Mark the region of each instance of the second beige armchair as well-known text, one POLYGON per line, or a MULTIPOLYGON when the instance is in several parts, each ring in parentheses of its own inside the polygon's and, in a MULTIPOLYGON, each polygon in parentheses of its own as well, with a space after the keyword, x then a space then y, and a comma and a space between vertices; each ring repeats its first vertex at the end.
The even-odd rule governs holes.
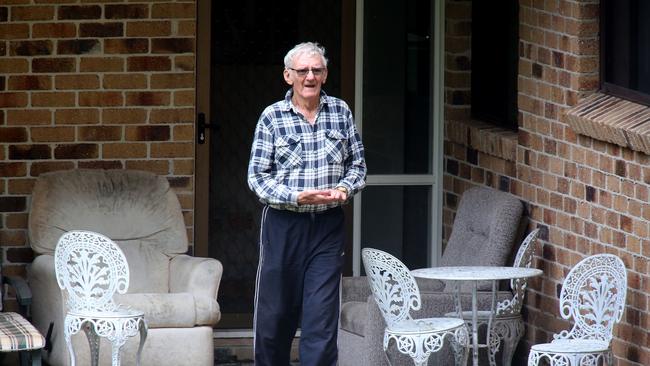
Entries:
MULTIPOLYGON (((477 187, 467 190, 462 196, 454 222, 451 236, 441 259, 441 266, 500 266, 505 265, 513 251, 523 211, 523 204, 518 198, 507 193, 484 187, 477 187)), ((370 294, 370 290, 365 277, 343 277, 341 317, 339 332, 339 366, 377 366, 388 365, 382 348, 383 334, 386 324, 370 294)), ((454 311, 453 287, 436 280, 419 280, 418 285, 421 292, 422 308, 413 316, 421 318, 442 316, 448 312, 454 311)), ((441 352, 431 356, 430 364, 451 364, 450 352, 441 352)), ((479 293, 479 309, 489 309, 491 297, 489 292, 479 293)), ((413 364, 411 360, 393 351, 394 366, 408 365, 413 364)), ((497 300, 501 301, 512 296, 509 291, 499 292, 497 300)), ((466 309, 471 302, 471 296, 467 293, 462 300, 466 309)), ((488 284, 478 288, 484 290, 491 288, 488 284)))

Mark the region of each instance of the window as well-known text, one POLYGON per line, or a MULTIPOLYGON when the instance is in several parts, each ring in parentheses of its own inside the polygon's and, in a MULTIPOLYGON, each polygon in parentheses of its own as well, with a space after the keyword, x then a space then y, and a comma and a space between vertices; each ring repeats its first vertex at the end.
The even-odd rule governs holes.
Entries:
POLYGON ((650 2, 641 0, 602 0, 600 12, 601 50, 601 88, 603 92, 646 105, 650 105, 650 2))
POLYGON ((518 63, 518 0, 502 0, 498 1, 472 1, 472 34, 471 47, 472 51, 471 88, 472 118, 491 123, 498 126, 510 129, 517 129, 517 85, 518 63))

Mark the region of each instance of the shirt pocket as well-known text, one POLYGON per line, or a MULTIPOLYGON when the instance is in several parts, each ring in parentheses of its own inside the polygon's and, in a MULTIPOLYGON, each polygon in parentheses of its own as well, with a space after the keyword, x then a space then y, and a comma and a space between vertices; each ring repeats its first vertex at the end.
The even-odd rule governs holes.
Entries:
POLYGON ((275 149, 275 161, 278 166, 282 168, 288 168, 301 166, 303 162, 302 155, 302 149, 300 135, 296 134, 291 134, 289 135, 283 135, 276 138, 274 143, 275 149))
POLYGON ((346 153, 345 145, 347 141, 347 136, 343 131, 337 130, 327 130, 326 135, 325 145, 326 157, 328 163, 339 164, 344 160, 346 153))

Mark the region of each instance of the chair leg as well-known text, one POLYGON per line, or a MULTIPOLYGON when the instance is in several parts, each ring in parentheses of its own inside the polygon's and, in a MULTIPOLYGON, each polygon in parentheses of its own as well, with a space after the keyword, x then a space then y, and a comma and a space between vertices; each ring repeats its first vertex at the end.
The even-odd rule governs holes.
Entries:
POLYGON ((530 350, 527 362, 527 366, 537 366, 541 358, 540 354, 533 350, 530 350))
POLYGON ((148 332, 148 328, 146 323, 143 318, 139 323, 140 341, 136 357, 137 357, 136 362, 136 366, 140 366, 142 349, 143 349, 148 332))
POLYGON ((89 344, 90 350, 90 357, 92 366, 98 366, 99 362, 99 358, 100 340, 97 334, 93 323, 89 321, 83 328, 87 338, 89 344))
POLYGON ((40 349, 38 350, 34 350, 30 352, 31 358, 31 365, 34 366, 41 366, 41 351, 40 349))
POLYGON ((112 351, 112 366, 120 366, 121 362, 120 355, 121 350, 121 346, 119 345, 113 344, 112 351))
POLYGON ((502 365, 505 366, 511 366, 512 360, 517 343, 518 345, 519 337, 515 340, 509 339, 505 339, 503 343, 502 356, 502 365))
POLYGON ((41 366, 41 349, 36 350, 31 350, 21 351, 19 352, 20 366, 30 366, 30 362, 32 366, 41 366))
POLYGON ((469 354, 469 349, 468 345, 469 339, 469 332, 465 327, 456 331, 454 335, 450 341, 454 354, 454 360, 456 366, 466 366, 469 354))
MULTIPOLYGON (((384 341, 383 345, 384 351, 388 364, 391 365, 391 363, 387 352, 391 337, 394 338, 396 342, 397 350, 402 354, 410 356, 413 361, 415 366, 426 366, 428 362, 429 357, 432 352, 431 345, 426 345, 430 340, 428 336, 422 335, 403 335, 390 337, 385 333, 384 341)), ((439 343, 434 341, 434 345, 439 343)), ((440 337, 440 335, 436 335, 436 337, 440 337)), ((440 344, 443 342, 440 339, 440 344)))
POLYGON ((427 366, 428 362, 428 356, 426 359, 418 361, 414 359, 414 365, 417 366, 427 366))
MULTIPOLYGON (((504 329, 498 329, 495 327, 502 327, 506 325, 500 324, 496 323, 498 324, 493 325, 492 329, 487 329, 486 332, 489 332, 488 356, 489 364, 492 366, 496 366, 496 355, 502 343, 507 343, 503 333, 504 329)), ((505 344, 504 346, 504 352, 505 350, 505 344)))
POLYGON ((20 365, 23 366, 28 366, 28 355, 29 351, 20 351, 19 354, 20 365))
POLYGON ((523 335, 525 331, 525 327, 522 319, 520 317, 517 321, 508 324, 507 334, 503 340, 502 363, 503 366, 511 366, 513 356, 517 346, 523 335))
POLYGON ((123 336, 118 337, 112 341, 112 366, 120 366, 121 364, 121 349, 125 343, 126 342, 126 338, 122 335, 123 336))
POLYGON ((82 325, 77 322, 72 317, 66 316, 64 323, 64 337, 66 345, 67 346, 70 360, 70 366, 76 366, 76 359, 73 347, 71 338, 73 334, 77 333, 82 325))

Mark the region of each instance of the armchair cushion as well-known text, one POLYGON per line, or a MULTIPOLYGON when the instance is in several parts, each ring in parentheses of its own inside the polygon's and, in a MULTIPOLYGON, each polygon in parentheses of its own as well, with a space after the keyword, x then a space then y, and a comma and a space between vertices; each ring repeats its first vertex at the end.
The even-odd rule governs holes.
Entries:
POLYGON ((515 241, 523 211, 523 205, 518 198, 508 193, 485 187, 474 187, 463 193, 458 208, 449 240, 441 259, 441 266, 501 266, 506 264, 515 241))
POLYGON ((196 300, 192 294, 186 292, 184 293, 139 293, 115 294, 115 300, 120 304, 141 310, 145 313, 147 322, 149 328, 157 328, 192 327, 198 325, 212 325, 211 320, 218 316, 219 309, 215 299, 213 306, 204 306, 199 309, 196 305, 196 300))
POLYGON ((72 230, 88 230, 102 233, 117 243, 124 252, 132 270, 129 292, 168 292, 169 255, 185 253, 188 247, 187 234, 176 194, 171 190, 165 177, 145 172, 120 170, 80 170, 50 172, 39 176, 33 191, 29 223, 31 248, 38 254, 53 253, 59 237, 65 232, 72 230))
MULTIPOLYGON (((487 187, 474 187, 463 193, 454 221, 452 232, 441 259, 440 266, 501 266, 506 265, 516 239, 523 210, 523 204, 516 196, 487 187)), ((478 290, 489 290, 491 286, 489 282, 479 283, 478 290)), ((471 288, 469 283, 461 283, 461 290, 468 293, 471 288)), ((444 291, 453 291, 453 286, 446 286, 444 291)))
POLYGON ((179 203, 175 193, 170 189, 165 177, 155 175, 147 172, 119 170, 98 170, 81 169, 68 171, 59 171, 42 174, 36 182, 33 193, 30 220, 30 236, 32 248, 38 253, 53 253, 59 237, 68 230, 81 229, 99 232, 117 242, 133 240, 137 244, 142 241, 166 254, 183 253, 187 251, 188 242, 179 203))
POLYGON ((116 242, 123 252, 129 265, 130 277, 128 293, 169 292, 169 272, 170 260, 169 256, 161 252, 156 248, 148 245, 137 240, 127 242, 123 241, 116 242))
POLYGON ((340 317, 341 328, 357 335, 363 337, 365 333, 365 327, 368 317, 368 301, 349 301, 342 304, 341 311, 341 319, 340 317))

